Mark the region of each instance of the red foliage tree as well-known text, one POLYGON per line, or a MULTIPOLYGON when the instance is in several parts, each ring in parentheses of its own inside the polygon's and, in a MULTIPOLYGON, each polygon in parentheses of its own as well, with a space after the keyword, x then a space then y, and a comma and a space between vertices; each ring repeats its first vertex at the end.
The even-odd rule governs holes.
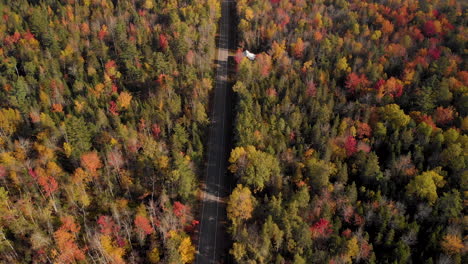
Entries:
POLYGON ((441 54, 441 52, 439 48, 433 47, 435 48, 429 49, 428 53, 431 57, 432 59, 436 60, 440 58, 441 54))
POLYGON ((106 38, 108 31, 107 33, 107 28, 104 24, 98 33, 98 36, 99 40, 102 40, 100 41, 104 40, 105 36, 106 38))
POLYGON ((343 236, 349 239, 351 236, 352 232, 349 228, 345 230, 342 232, 342 234, 343 236))
POLYGON ((277 92, 274 88, 271 88, 267 89, 266 93, 268 97, 275 97, 277 96, 277 92))
POLYGON ((173 208, 173 212, 176 216, 181 217, 183 214, 184 209, 185 211, 186 206, 183 204, 177 201, 175 202, 174 203, 173 208))
POLYGON ((164 34, 159 34, 159 47, 164 50, 166 50, 167 49, 169 44, 167 36, 164 34))
POLYGON ((313 81, 309 81, 307 84, 306 95, 311 97, 315 97, 317 92, 316 86, 314 82, 313 81))
POLYGON ((38 177, 37 181, 38 183, 43 189, 46 194, 46 196, 50 196, 58 190, 58 182, 51 176, 45 176, 43 177, 38 177))
POLYGON ((354 216, 354 225, 359 226, 363 225, 365 222, 365 221, 364 217, 360 215, 357 213, 355 213, 354 216))
POLYGON ((238 64, 239 64, 244 57, 243 53, 241 48, 239 48, 239 50, 238 48, 234 57, 234 59, 237 65, 238 64))
POLYGON ((5 167, 1 165, 0 166, 0 179, 4 179, 6 177, 7 173, 7 171, 5 167))
POLYGON ((4 38, 4 44, 7 45, 11 45, 17 43, 21 37, 20 33, 16 31, 13 35, 7 36, 4 38))
POLYGON ((312 231, 312 236, 315 237, 321 237, 328 236, 332 231, 331 226, 329 221, 323 218, 322 218, 311 227, 310 228, 311 233, 312 231))
POLYGON ((161 132, 161 129, 159 125, 157 124, 153 124, 152 127, 152 132, 154 137, 158 138, 161 132))
POLYGON ((381 87, 385 84, 385 80, 381 79, 375 83, 374 88, 374 89, 378 90, 382 88, 381 87))
POLYGON ((111 93, 118 93, 118 86, 116 84, 112 84, 111 89, 111 93))
POLYGON ((37 175, 33 169, 29 169, 28 172, 28 173, 32 178, 36 180, 37 179, 37 175))
POLYGON ((433 21, 428 21, 424 23, 423 30, 424 34, 428 37, 434 36, 437 33, 436 28, 433 21))
POLYGON ((111 101, 109 102, 109 106, 108 108, 109 112, 115 116, 118 116, 119 114, 117 110, 117 103, 116 105, 115 101, 111 101))
POLYGON ((20 40, 21 36, 19 32, 16 31, 12 36, 12 39, 14 43, 15 43, 20 40))
POLYGON ((137 215, 135 218, 134 223, 138 230, 142 232, 147 235, 152 234, 154 231, 153 227, 152 227, 148 218, 142 215, 137 215))
POLYGON ((188 233, 192 233, 195 229, 199 223, 200 222, 196 220, 192 220, 190 225, 188 225, 183 229, 188 233))
POLYGON ((423 122, 430 126, 434 129, 438 128, 437 127, 433 120, 431 116, 426 115, 422 115, 421 118, 421 122, 423 122))
POLYGON ((101 215, 98 220, 97 223, 98 223, 100 228, 100 232, 105 235, 110 235, 117 232, 118 231, 118 227, 115 223, 110 216, 101 215))
POLYGON ((290 141, 294 140, 296 136, 294 132, 292 130, 289 135, 289 139, 290 141))
POLYGON ((58 190, 58 183, 55 179, 55 178, 50 175, 48 175, 44 169, 39 167, 34 170, 30 169, 28 171, 29 175, 33 178, 42 189, 47 197, 51 196, 54 193, 58 190))
POLYGON ((284 28, 290 21, 290 17, 287 12, 283 9, 281 8, 277 8, 276 11, 276 15, 277 19, 279 22, 278 24, 280 29, 284 29, 284 28))
POLYGON ((367 78, 364 74, 358 75, 355 73, 353 72, 349 74, 345 83, 345 87, 347 88, 350 93, 354 93, 361 88, 362 88, 366 87, 369 83, 368 79, 367 78))
POLYGON ((353 155, 357 150, 357 142, 355 138, 351 136, 348 136, 345 141, 344 147, 346 151, 346 153, 348 157, 353 155))
POLYGON ((24 34, 23 32, 23 39, 27 40, 28 41, 34 39, 35 39, 34 33, 33 35, 28 29, 24 34))
POLYGON ((116 63, 115 60, 110 60, 106 62, 105 65, 105 69, 108 70, 108 69, 116 67, 116 63))

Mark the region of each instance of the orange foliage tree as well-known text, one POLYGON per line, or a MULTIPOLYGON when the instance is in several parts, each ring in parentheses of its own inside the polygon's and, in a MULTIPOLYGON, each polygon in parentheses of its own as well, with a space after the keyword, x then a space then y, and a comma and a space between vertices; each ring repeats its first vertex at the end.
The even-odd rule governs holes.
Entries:
POLYGON ((103 166, 98 155, 96 151, 92 151, 84 154, 81 157, 81 164, 92 176, 96 177, 98 176, 97 171, 99 169, 103 166))
POLYGON ((80 229, 80 226, 75 223, 72 216, 65 216, 61 218, 62 226, 54 233, 54 237, 60 253, 56 259, 57 263, 74 263, 85 259, 85 255, 83 250, 79 248, 75 242, 76 236, 80 229))

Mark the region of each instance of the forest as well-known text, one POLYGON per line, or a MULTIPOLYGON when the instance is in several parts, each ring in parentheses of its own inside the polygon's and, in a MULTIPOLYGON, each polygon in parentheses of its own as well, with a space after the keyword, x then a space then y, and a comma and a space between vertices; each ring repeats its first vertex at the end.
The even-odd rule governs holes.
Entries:
MULTIPOLYGON (((230 26, 236 28, 237 50, 231 50, 235 97, 233 147, 229 152, 228 175, 236 183, 226 202, 228 238, 231 242, 227 263, 267 264, 410 263, 468 264, 467 206, 468 202, 468 2, 461 0, 237 0, 230 26), (244 57, 245 49, 257 54, 254 61, 244 57)), ((205 170, 211 106, 215 85, 218 26, 221 16, 221 0, 0 0, 0 264, 151 263, 183 264, 195 262, 200 221, 200 191, 205 170)))
POLYGON ((221 6, 217 0, 119 0, 0 0, 0 263, 192 263, 195 257, 194 230, 199 223, 194 217, 199 173, 203 170, 204 140, 208 124, 208 103, 214 75, 212 64, 215 54, 215 39, 221 6))
POLYGON ((466 209, 468 190, 468 124, 467 1, 407 0, 238 0, 237 4, 239 48, 235 56, 237 81, 233 88, 237 97, 234 135, 235 147, 230 153, 229 168, 238 183, 228 200, 227 213, 230 220, 229 232, 233 242, 230 252, 236 263, 467 263, 466 209), (255 61, 249 60, 242 55, 244 48, 257 54, 255 61))

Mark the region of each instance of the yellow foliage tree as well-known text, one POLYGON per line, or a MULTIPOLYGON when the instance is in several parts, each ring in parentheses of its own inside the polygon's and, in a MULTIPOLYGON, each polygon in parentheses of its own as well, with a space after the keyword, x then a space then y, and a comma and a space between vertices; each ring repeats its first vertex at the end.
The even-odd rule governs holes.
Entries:
POLYGON ((407 187, 407 190, 410 195, 414 194, 423 199, 427 199, 430 204, 434 204, 438 197, 437 192, 437 187, 444 187, 445 183, 443 176, 432 170, 433 171, 427 171, 417 176, 412 180, 410 182, 407 187))
POLYGON ((237 163, 239 159, 244 158, 247 153, 244 147, 236 147, 236 148, 232 150, 229 160, 229 162, 232 164, 229 166, 229 170, 233 173, 235 173, 238 169, 237 163))
POLYGON ((145 9, 152 9, 154 7, 154 3, 153 0, 145 0, 144 5, 145 9))
POLYGON ((21 118, 19 111, 14 109, 9 108, 7 109, 4 108, 0 110, 0 133, 2 133, 8 136, 14 133, 16 130, 19 124, 20 124, 21 118))
POLYGON ((55 177, 57 177, 64 173, 63 172, 62 168, 59 166, 53 161, 49 161, 47 164, 47 173, 52 176, 55 177))
POLYGON ((41 158, 41 160, 43 160, 45 161, 53 158, 54 156, 54 150, 40 143, 36 142, 34 142, 34 148, 38 153, 41 158))
POLYGON ((128 108, 130 105, 132 99, 132 95, 128 92, 124 91, 122 92, 121 92, 117 100, 117 105, 121 108, 128 109, 128 108))
POLYGON ((336 68, 340 71, 350 72, 351 70, 351 69, 348 64, 347 61, 346 57, 343 57, 339 59, 336 65, 336 68))
POLYGON ((249 21, 253 19, 254 17, 254 11, 250 8, 246 8, 245 11, 245 17, 247 21, 249 21))
POLYGON ((376 40, 380 39, 380 38, 382 34, 383 33, 379 30, 378 30, 374 31, 374 32, 371 37, 372 40, 376 40))
POLYGON ((72 148, 71 144, 70 144, 66 142, 63 143, 63 148, 64 152, 67 157, 70 157, 72 152, 72 148))
POLYGON ((285 50, 285 42, 277 43, 276 41, 274 42, 273 42, 271 50, 272 57, 275 61, 276 60, 280 58, 284 55, 286 51, 285 50))
POLYGON ((115 243, 109 235, 101 235, 100 238, 101 245, 106 255, 111 261, 110 260, 111 263, 120 264, 124 264, 125 262, 122 258, 125 252, 125 250, 115 245, 115 243))
POLYGON ((66 48, 62 51, 60 52, 61 56, 60 56, 62 60, 66 60, 66 59, 71 57, 74 52, 73 47, 69 44, 67 44, 66 48))
POLYGON ((183 239, 182 240, 178 248, 178 252, 179 251, 181 257, 182 263, 192 263, 195 257, 195 248, 192 244, 192 243, 189 236, 188 238, 188 236, 183 239))
POLYGON ((97 97, 99 97, 103 92, 105 88, 105 85, 103 83, 99 83, 95 85, 95 87, 90 89, 90 93, 97 97))
POLYGON ((72 182, 76 184, 79 184, 83 182, 88 182, 91 180, 88 173, 80 167, 78 167, 75 171, 72 177, 72 182))
POLYGON ((357 255, 358 257, 359 251, 359 247, 357 238, 353 236, 347 243, 347 255, 351 258, 355 259, 357 255))
MULTIPOLYGON (((168 233, 170 240, 168 243, 174 246, 175 249, 176 247, 180 257, 180 259, 177 259, 177 263, 190 263, 194 261, 196 251, 194 246, 193 246, 189 236, 188 236, 183 232, 182 231, 170 230, 168 233)), ((171 261, 174 262, 176 261, 171 261)))
POLYGON ((234 190, 231 195, 228 202, 227 209, 227 213, 230 220, 235 224, 237 224, 244 220, 251 218, 254 207, 254 200, 251 193, 250 189, 239 184, 234 190))
POLYGON ((148 252, 147 256, 150 263, 154 264, 159 263, 160 259, 160 255, 159 250, 157 247, 154 247, 153 249, 148 252))
POLYGON ((48 94, 42 90, 40 90, 39 93, 39 98, 42 105, 46 107, 49 107, 51 103, 50 98, 48 94))

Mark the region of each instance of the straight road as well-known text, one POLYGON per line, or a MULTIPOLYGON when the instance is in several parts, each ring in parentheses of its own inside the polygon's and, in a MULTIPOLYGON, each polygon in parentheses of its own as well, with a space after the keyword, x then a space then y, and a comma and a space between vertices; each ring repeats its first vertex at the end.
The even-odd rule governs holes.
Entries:
POLYGON ((222 0, 222 16, 220 20, 219 31, 217 62, 218 62, 211 120, 211 125, 209 133, 206 172, 204 184, 203 196, 198 245, 198 250, 196 260, 196 264, 221 263, 226 263, 229 245, 228 236, 226 232, 226 222, 227 220, 225 199, 230 195, 230 186, 226 167, 227 155, 227 149, 231 127, 230 120, 231 103, 227 75, 229 39, 229 16, 233 2, 228 0, 222 0))

